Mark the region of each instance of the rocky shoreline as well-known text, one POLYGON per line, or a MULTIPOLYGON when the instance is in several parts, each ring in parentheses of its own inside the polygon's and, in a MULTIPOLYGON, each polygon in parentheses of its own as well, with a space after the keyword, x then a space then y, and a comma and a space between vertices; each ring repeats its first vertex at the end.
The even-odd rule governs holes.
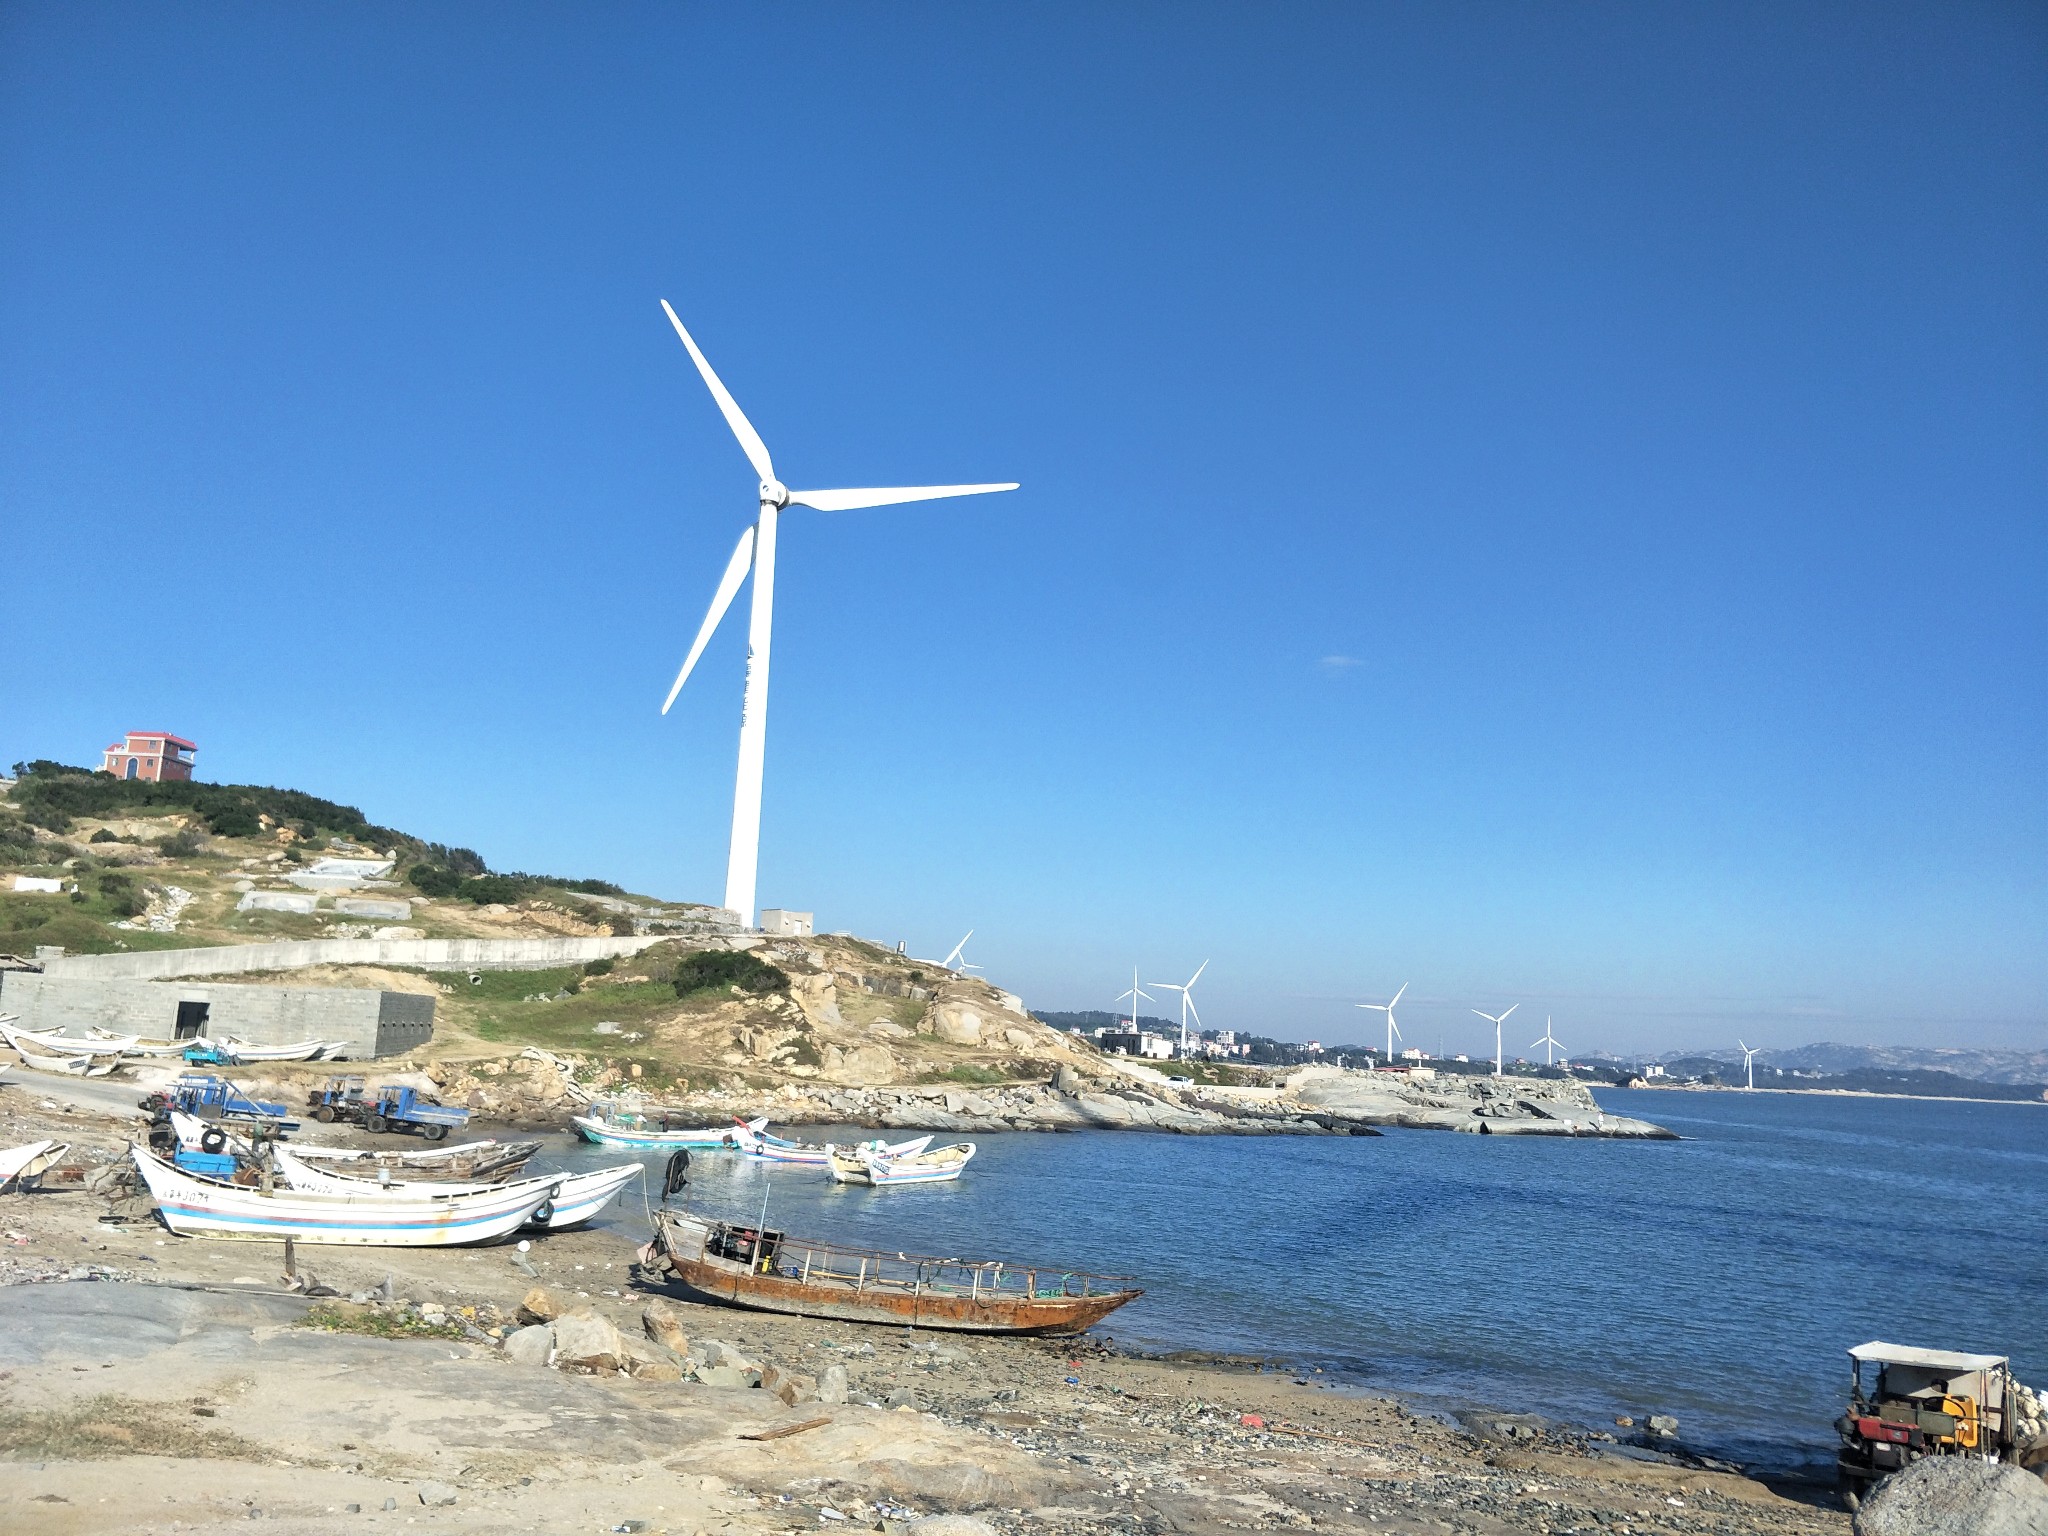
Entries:
MULTIPOLYGON (((132 1203, 109 1208, 90 1178, 0 1200, 0 1528, 43 1533, 273 1529, 325 1533, 414 1524, 441 1531, 596 1530, 719 1536, 856 1526, 898 1536, 1095 1536, 1317 1529, 1353 1532, 1843 1533, 1847 1518, 1708 1463, 1511 1412, 1474 1412, 1453 1423, 1267 1359, 1125 1353, 1103 1336, 1071 1340, 996 1339, 828 1323, 694 1305, 649 1284, 629 1239, 605 1230, 551 1234, 518 1246, 456 1250, 301 1249, 287 1278, 280 1245, 178 1240, 132 1203)), ((0 1087, 0 1143, 55 1135, 81 1149, 78 1164, 111 1169, 136 1120, 71 1109, 0 1087)))

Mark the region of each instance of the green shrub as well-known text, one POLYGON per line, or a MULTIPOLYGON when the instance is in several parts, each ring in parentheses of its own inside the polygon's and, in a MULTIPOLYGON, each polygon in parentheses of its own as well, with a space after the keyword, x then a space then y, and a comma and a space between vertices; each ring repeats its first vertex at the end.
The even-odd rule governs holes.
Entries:
POLYGON ((758 959, 750 953, 735 951, 705 951, 688 956, 677 965, 673 980, 677 997, 686 997, 699 992, 737 987, 747 995, 765 995, 786 989, 790 979, 783 971, 758 959))
POLYGON ((136 917, 146 910, 146 900, 136 887, 132 878, 124 873, 110 871, 102 874, 98 881, 98 887, 109 908, 123 919, 136 917))
POLYGON ((93 833, 88 842, 95 844, 119 841, 112 832, 102 827, 93 833))
POLYGON ((599 976, 606 975, 612 972, 615 966, 615 961, 610 958, 600 958, 587 963, 584 968, 584 975, 589 976, 599 976))
POLYGON ((208 827, 217 837, 250 838, 259 836, 262 830, 259 814, 250 803, 239 801, 228 801, 204 812, 208 827))
POLYGON ((463 877, 450 868, 422 862, 412 867, 406 877, 410 884, 427 896, 444 898, 455 896, 463 885, 463 877))
POLYGON ((205 845, 203 839, 195 829, 188 827, 180 830, 159 844, 160 850, 167 856, 175 858, 189 858, 201 852, 205 845))

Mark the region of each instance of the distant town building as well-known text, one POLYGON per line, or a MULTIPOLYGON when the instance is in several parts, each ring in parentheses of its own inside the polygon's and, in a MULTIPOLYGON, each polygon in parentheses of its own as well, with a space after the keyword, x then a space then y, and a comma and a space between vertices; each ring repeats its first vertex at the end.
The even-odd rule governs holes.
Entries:
POLYGON ((101 770, 121 778, 151 781, 190 781, 197 747, 190 741, 163 732, 129 731, 122 741, 109 745, 104 751, 101 770))
POLYGON ((760 929, 767 934, 784 937, 810 937, 813 933, 814 913, 780 909, 760 909, 760 929))
POLYGON ((1662 1063, 1650 1063, 1643 1069, 1643 1075, 1647 1078, 1662 1078, 1666 1076, 1666 1071, 1662 1063))
POLYGON ((1095 1037, 1100 1049, 1107 1053, 1161 1060, 1171 1059, 1175 1053, 1176 1042, 1170 1038, 1147 1031, 1138 1031, 1125 1028, 1105 1028, 1097 1031, 1095 1037))

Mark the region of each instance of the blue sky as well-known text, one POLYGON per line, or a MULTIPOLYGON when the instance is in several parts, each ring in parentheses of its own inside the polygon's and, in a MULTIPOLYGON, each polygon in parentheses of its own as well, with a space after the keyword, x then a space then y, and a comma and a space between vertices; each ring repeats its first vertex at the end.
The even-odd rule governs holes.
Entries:
POLYGON ((673 300, 796 485, 1022 480, 1011 496, 783 521, 760 899, 932 955, 975 926, 971 956, 1038 1007, 1106 1007, 1137 961, 1163 981, 1214 957, 1200 995, 1210 1023, 1327 1040, 1371 1036, 1353 1002, 1409 983, 1410 1038, 1475 1051, 1509 1001, 1578 1050, 1843 1039, 2038 1046, 2048 1040, 2044 400, 2048 400, 2048 14, 2019 5, 162 7, 0 5, 0 651, 0 756, 85 760, 124 727, 170 728, 200 742, 203 777, 301 786, 508 867, 605 876, 677 899, 720 896, 744 646, 732 619, 669 718, 656 711, 752 503, 752 477, 656 306, 673 300))

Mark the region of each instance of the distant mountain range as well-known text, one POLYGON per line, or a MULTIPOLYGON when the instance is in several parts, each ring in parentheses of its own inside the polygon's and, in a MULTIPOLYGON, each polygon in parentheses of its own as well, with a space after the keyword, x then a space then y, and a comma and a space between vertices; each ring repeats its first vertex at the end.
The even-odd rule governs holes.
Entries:
MULTIPOLYGON (((1762 1049, 1755 1054, 1758 1066, 1840 1075, 1864 1072, 1942 1072, 1964 1080, 2011 1085, 2048 1085, 2048 1050, 2035 1051, 1847 1045, 1836 1043, 1817 1043, 1786 1050, 1762 1049)), ((1668 1064, 1683 1059, 1708 1059, 1740 1067, 1743 1052, 1734 1048, 1672 1050, 1646 1059, 1668 1064)))

